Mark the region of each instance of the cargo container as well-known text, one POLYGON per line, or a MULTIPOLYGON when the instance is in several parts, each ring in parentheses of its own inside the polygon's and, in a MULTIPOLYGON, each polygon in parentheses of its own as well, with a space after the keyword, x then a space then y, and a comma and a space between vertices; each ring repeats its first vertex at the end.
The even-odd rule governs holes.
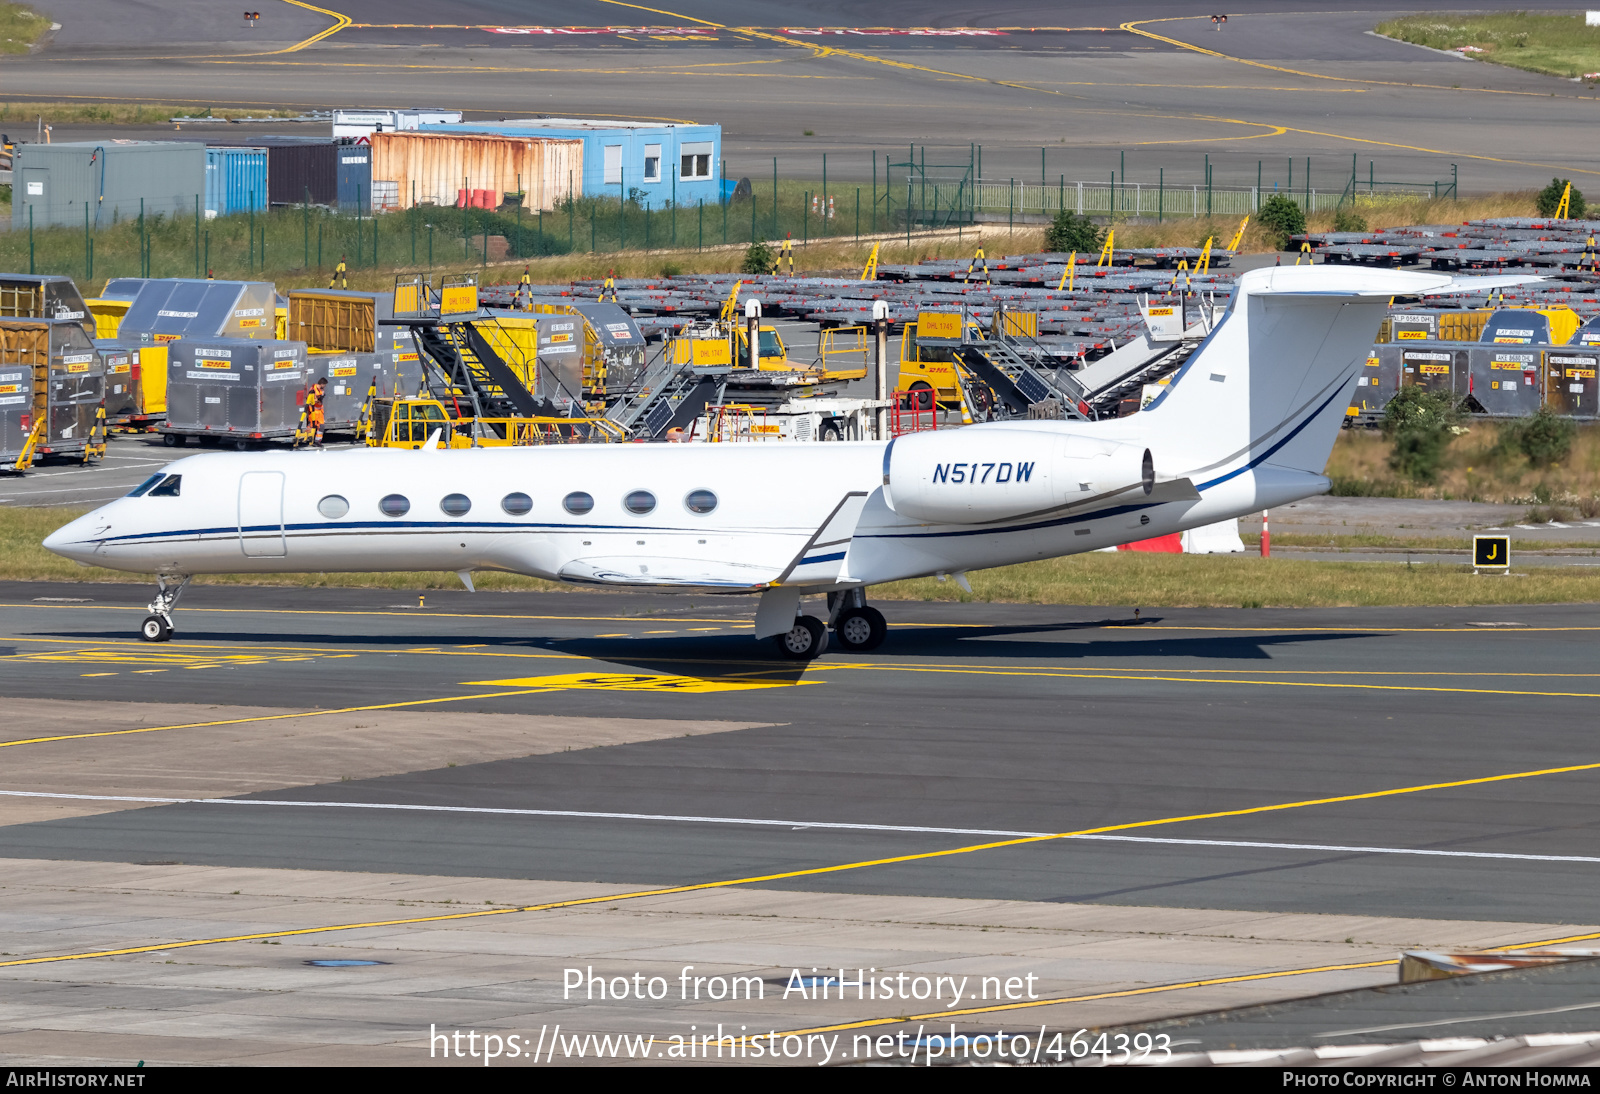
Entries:
POLYGON ((1569 344, 1584 346, 1600 346, 1600 316, 1595 316, 1586 321, 1571 340, 1569 344))
POLYGON ((131 299, 105 298, 87 298, 85 303, 94 324, 93 336, 97 339, 115 339, 119 336, 121 322, 132 303, 131 299))
POLYGON ((416 204, 494 208, 519 205, 526 210, 550 210, 567 197, 570 185, 583 178, 583 141, 571 139, 462 133, 377 133, 373 134, 371 176, 380 208, 409 208, 416 204))
MULTIPOLYGON (((551 349, 566 343, 553 340, 560 336, 573 336, 580 346, 584 398, 592 403, 635 389, 643 373, 646 360, 645 340, 633 318, 621 306, 611 303, 579 303, 563 300, 533 298, 530 311, 541 316, 572 317, 541 324, 540 354, 548 355, 551 349), (575 322, 572 329, 565 328, 568 321, 575 322)), ((528 313, 491 310, 493 316, 514 316, 528 313)), ((479 324, 480 330, 486 330, 490 324, 479 324)))
POLYGON ((249 139, 211 138, 208 143, 217 147, 259 147, 267 150, 268 202, 272 205, 298 205, 307 203, 332 208, 338 207, 338 151, 341 146, 331 138, 281 137, 262 136, 249 139))
POLYGON ((1388 402, 1399 388, 1402 374, 1401 357, 1402 347, 1389 345, 1374 345, 1357 380, 1357 385, 1351 397, 1349 415, 1365 421, 1371 421, 1381 417, 1388 402))
POLYGON ((15 152, 13 199, 13 227, 21 230, 33 226, 105 227, 143 215, 185 219, 196 215, 204 195, 206 155, 203 145, 186 142, 103 141, 21 145, 15 152))
POLYGON ((144 429, 164 418, 166 410, 166 390, 168 359, 168 343, 141 343, 107 339, 96 342, 106 360, 107 408, 107 424, 125 429, 144 429), (127 354, 126 379, 123 370, 112 368, 112 354, 127 354), (126 391, 118 391, 120 384, 126 391))
POLYGON ((1545 404, 1558 413, 1586 419, 1600 417, 1600 351, 1556 347, 1545 351, 1545 404))
MULTIPOLYGON (((13 378, 0 381, 1 396, 9 400, 26 394, 26 412, 16 419, 12 428, 31 430, 42 417, 47 424, 36 450, 36 454, 77 457, 87 461, 104 453, 99 414, 104 396, 103 364, 99 353, 79 322, 68 320, 0 319, 0 373, 13 378)), ((7 403, 0 405, 16 407, 23 404, 7 403)))
POLYGON ((45 318, 78 321, 91 337, 95 336, 95 321, 72 279, 62 275, 32 275, 13 273, 0 273, 0 318, 45 318))
POLYGON ((33 410, 34 366, 16 361, 0 360, 0 470, 14 470, 27 449, 35 418, 33 410))
POLYGON ((120 322, 117 337, 122 340, 165 342, 185 338, 275 338, 277 297, 272 283, 186 279, 152 279, 146 282, 120 322))
POLYGON ((206 179, 204 209, 206 217, 210 218, 268 208, 268 151, 263 147, 218 147, 206 147, 206 179))
POLYGON ((588 196, 630 197, 658 208, 674 200, 681 206, 712 205, 721 200, 721 126, 686 124, 647 125, 606 119, 570 119, 550 118, 447 124, 425 123, 418 128, 421 133, 480 133, 522 138, 575 139, 583 141, 582 170, 573 169, 571 192, 588 196))
POLYGON ((308 380, 307 353, 304 343, 257 339, 220 338, 210 339, 187 338, 169 345, 167 422, 159 428, 171 445, 182 445, 187 437, 198 437, 202 443, 229 443, 240 448, 250 447, 253 442, 297 439, 308 380))
POLYGON ((1475 341, 1479 338, 1485 322, 1491 313, 1488 309, 1416 309, 1392 314, 1383 321, 1377 343, 1413 341, 1426 338, 1449 341, 1475 341))
POLYGON ((1467 395, 1470 371, 1468 350, 1452 343, 1435 342, 1424 347, 1402 347, 1401 352, 1402 384, 1406 386, 1418 386, 1433 392, 1446 392, 1461 396, 1467 395))
POLYGON ((380 132, 414 131, 422 124, 457 123, 462 120, 462 111, 436 108, 408 108, 396 110, 372 110, 366 111, 334 110, 332 121, 332 134, 334 138, 359 139, 380 132))
MULTIPOLYGON (((337 206, 343 211, 369 213, 374 209, 370 150, 366 145, 350 144, 339 146, 337 150, 336 177, 337 206)), ((385 204, 384 209, 396 207, 385 204)))
POLYGON ((353 435, 357 432, 368 397, 389 386, 382 381, 393 355, 386 353, 314 353, 307 356, 308 388, 321 378, 326 381, 323 399, 325 432, 353 435))
POLYGON ((290 340, 305 342, 312 353, 339 352, 367 353, 386 352, 410 347, 409 331, 404 328, 382 325, 380 321, 393 319, 393 293, 310 289, 290 291, 287 298, 287 334, 290 340))
POLYGON ((1562 307, 1543 309, 1509 307, 1495 310, 1489 317, 1479 337, 1479 342, 1497 344, 1558 345, 1565 344, 1579 327, 1579 316, 1569 308, 1562 307))
POLYGON ((1544 400, 1539 380, 1543 347, 1477 346, 1469 350, 1469 393, 1485 414, 1498 417, 1521 417, 1536 412, 1544 400))

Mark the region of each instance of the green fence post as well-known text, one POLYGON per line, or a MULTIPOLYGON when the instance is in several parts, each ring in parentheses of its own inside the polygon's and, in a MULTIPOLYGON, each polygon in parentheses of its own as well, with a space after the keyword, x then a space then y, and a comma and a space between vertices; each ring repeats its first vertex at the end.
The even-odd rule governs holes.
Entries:
POLYGON ((89 240, 89 214, 88 201, 84 202, 84 211, 85 215, 84 226, 85 264, 85 281, 92 275, 89 266, 89 251, 90 247, 89 240))
POLYGON ((1306 205, 1307 213, 1311 212, 1311 189, 1310 185, 1311 179, 1311 159, 1308 155, 1306 163, 1305 188, 1306 205))
MULTIPOLYGON (((319 215, 318 250, 318 262, 317 264, 319 273, 323 265, 323 234, 324 224, 323 220, 319 215)), ((430 250, 431 248, 431 234, 430 236, 430 250)))
POLYGON ((139 227, 140 266, 140 277, 149 277, 148 264, 148 249, 146 244, 144 207, 145 201, 141 197, 140 202, 139 227))
POLYGON ((194 238, 195 250, 196 280, 201 276, 199 267, 200 259, 200 242, 201 220, 199 203, 200 196, 196 195, 196 204, 195 233, 194 238))
POLYGON ((855 236, 856 241, 859 242, 860 238, 860 188, 856 187, 855 236))
POLYGON ((1164 167, 1159 169, 1158 180, 1158 223, 1164 221, 1164 167))
POLYGON ((820 235, 827 237, 827 202, 828 198, 827 175, 827 156, 825 152, 822 156, 822 189, 820 210, 821 216, 821 230, 820 235))
POLYGON ((1015 186, 1016 181, 1014 178, 1009 180, 1008 185, 1009 200, 1008 225, 1008 233, 1014 233, 1014 220, 1016 199, 1015 186))
POLYGON ((309 267, 309 189, 305 187, 303 206, 303 267, 309 267))
POLYGON ((778 159, 774 156, 773 163, 773 182, 774 186, 773 199, 773 239, 777 238, 779 232, 778 209, 778 159))
POLYGON ((671 200, 672 204, 671 223, 671 244, 676 247, 676 185, 680 168, 678 165, 674 165, 672 177, 673 179, 671 200))
POLYGON ((876 154, 874 149, 872 152, 872 194, 871 217, 871 230, 875 235, 876 231, 877 191, 877 173, 876 154))
POLYGON ((31 202, 28 207, 29 219, 29 271, 31 277, 35 272, 34 220, 34 208, 31 202))
POLYGON ((646 199, 645 206, 645 233, 644 250, 649 251, 651 243, 651 214, 650 203, 646 199))
POLYGON ((210 267, 209 258, 209 230, 204 231, 204 264, 209 276, 210 267))
POLYGON ((702 198, 698 200, 698 232, 697 251, 703 251, 703 220, 704 204, 702 198))
POLYGON ((808 191, 803 191, 802 203, 803 246, 806 246, 808 242, 808 231, 809 201, 812 194, 808 191))

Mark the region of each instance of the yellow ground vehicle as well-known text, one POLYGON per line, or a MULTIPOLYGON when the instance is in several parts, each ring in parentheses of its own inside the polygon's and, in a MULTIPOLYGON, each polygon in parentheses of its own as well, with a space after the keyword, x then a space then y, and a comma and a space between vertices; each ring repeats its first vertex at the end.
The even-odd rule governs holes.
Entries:
POLYGON ((984 333, 977 322, 956 311, 924 311, 918 313, 917 320, 906 324, 901 341, 900 367, 897 388, 909 392, 914 405, 920 401, 930 401, 954 407, 962 406, 964 399, 953 351, 964 341, 980 340, 984 333))
POLYGON ((621 428, 604 419, 539 417, 533 418, 474 418, 453 416, 442 402, 431 398, 393 399, 371 398, 366 443, 374 447, 422 449, 437 432, 436 447, 454 449, 620 441, 625 438, 621 428))
POLYGON ((830 329, 822 332, 817 360, 807 364, 790 358, 781 334, 771 324, 759 324, 756 358, 752 365, 749 341, 748 321, 740 317, 738 299, 742 281, 734 284, 717 320, 690 328, 671 342, 669 349, 671 364, 701 367, 731 367, 767 373, 793 373, 799 383, 817 383, 860 379, 866 377, 871 346, 865 326, 830 329))

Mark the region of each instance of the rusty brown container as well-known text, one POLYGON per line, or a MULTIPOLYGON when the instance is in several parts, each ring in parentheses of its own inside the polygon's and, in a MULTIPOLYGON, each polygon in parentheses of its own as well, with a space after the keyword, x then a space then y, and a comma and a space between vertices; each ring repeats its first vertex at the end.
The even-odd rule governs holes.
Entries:
POLYGON ((570 179, 583 179, 583 141, 575 139, 535 138, 456 133, 382 132, 372 134, 372 175, 374 192, 384 191, 385 207, 410 208, 414 203, 446 206, 473 205, 472 192, 485 190, 489 207, 520 204, 525 210, 549 210, 568 195, 570 179))

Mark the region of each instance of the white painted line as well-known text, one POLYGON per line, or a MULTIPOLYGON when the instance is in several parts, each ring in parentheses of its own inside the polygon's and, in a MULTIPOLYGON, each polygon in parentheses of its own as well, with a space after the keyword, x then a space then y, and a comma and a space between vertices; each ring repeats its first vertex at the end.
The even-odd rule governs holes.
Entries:
MULTIPOLYGON (((325 802, 252 799, 213 799, 94 795, 0 790, 0 796, 50 799, 161 804, 193 804, 303 808, 327 808, 593 819, 603 819, 845 830, 916 834, 932 834, 1021 838, 1057 836, 1052 832, 994 830, 747 818, 584 811, 496 808, 389 803, 325 802)), ((1142 843, 1162 845, 1274 849, 1555 862, 1600 863, 1600 856, 1568 856, 1363 846, 1169 838, 1105 834, 1067 836, 1075 840, 1142 843)))

